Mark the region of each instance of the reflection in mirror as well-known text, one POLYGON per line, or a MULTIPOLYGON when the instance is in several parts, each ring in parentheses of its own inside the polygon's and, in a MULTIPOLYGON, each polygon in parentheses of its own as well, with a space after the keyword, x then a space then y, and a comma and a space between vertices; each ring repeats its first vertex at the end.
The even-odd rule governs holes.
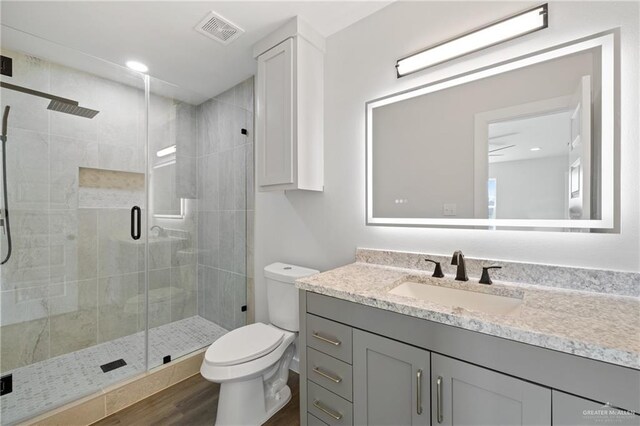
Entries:
MULTIPOLYGON (((196 198, 196 173, 192 156, 195 151, 195 108, 188 103, 152 95, 150 99, 151 120, 149 128, 149 162, 150 202, 151 212, 154 218, 163 219, 185 219, 188 204, 187 200, 196 198)), ((178 227, 177 222, 164 222, 161 226, 178 227)))
MULTIPOLYGON (((596 173, 590 173, 591 141, 591 109, 581 105, 591 105, 591 76, 577 76, 577 87, 574 95, 568 95, 563 99, 544 100, 532 105, 518 105, 512 114, 507 110, 492 113, 495 120, 486 125, 488 152, 488 178, 494 187, 493 206, 488 217, 504 219, 591 219, 591 201, 598 205, 597 197, 590 197, 590 182, 598 177, 596 173), (522 115, 529 108, 529 114, 522 115), (497 206, 498 197, 502 202, 497 206)), ((597 209, 594 205, 594 217, 597 209)))
POLYGON ((612 81, 603 79, 603 74, 612 75, 612 49, 592 40, 555 53, 545 52, 479 72, 367 103, 367 203, 368 223, 420 225, 435 225, 545 227, 609 227, 612 214, 612 127, 608 120, 613 115, 612 81))
MULTIPOLYGON (((184 199, 177 196, 176 188, 176 160, 174 155, 173 158, 155 165, 153 167, 150 178, 151 184, 153 215, 159 218, 184 218, 184 199)), ((175 145, 173 145, 173 152, 175 152, 175 145)))

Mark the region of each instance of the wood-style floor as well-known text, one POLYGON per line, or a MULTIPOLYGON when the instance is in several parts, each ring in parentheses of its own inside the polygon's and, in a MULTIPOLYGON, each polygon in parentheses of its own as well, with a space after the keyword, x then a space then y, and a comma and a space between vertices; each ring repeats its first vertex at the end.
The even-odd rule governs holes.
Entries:
MULTIPOLYGON (((214 425, 219 393, 219 385, 205 380, 198 374, 104 419, 94 424, 100 426, 124 425, 129 426, 164 425, 194 426, 201 425, 214 425)), ((288 384, 292 392, 292 400, 270 419, 265 425, 272 426, 280 426, 299 425, 299 375, 290 371, 288 384)))

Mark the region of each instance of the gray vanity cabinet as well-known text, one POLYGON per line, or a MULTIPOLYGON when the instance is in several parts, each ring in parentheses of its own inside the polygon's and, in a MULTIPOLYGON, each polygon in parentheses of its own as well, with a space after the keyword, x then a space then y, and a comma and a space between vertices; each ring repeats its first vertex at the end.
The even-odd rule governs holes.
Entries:
POLYGON ((640 412, 640 370, 623 367, 393 312, 302 290, 300 297, 300 363, 301 425, 327 424, 332 426, 397 425, 537 425, 572 426, 596 424, 640 425, 640 417, 631 412, 640 412), (631 411, 612 409, 605 402, 631 411))
POLYGON ((355 425, 392 425, 396 426, 413 425, 430 425, 429 386, 430 370, 430 352, 373 334, 353 329, 353 384, 354 392, 353 417, 355 425))
POLYGON ((551 425, 551 390, 547 388, 437 354, 432 354, 432 389, 431 393, 432 407, 432 425, 456 425, 551 425))
POLYGON ((554 390, 552 391, 553 411, 553 426, 573 426, 577 425, 586 426, 607 425, 607 424, 619 426, 640 426, 640 416, 634 414, 628 411, 608 406, 608 405, 591 401, 586 399, 554 390))

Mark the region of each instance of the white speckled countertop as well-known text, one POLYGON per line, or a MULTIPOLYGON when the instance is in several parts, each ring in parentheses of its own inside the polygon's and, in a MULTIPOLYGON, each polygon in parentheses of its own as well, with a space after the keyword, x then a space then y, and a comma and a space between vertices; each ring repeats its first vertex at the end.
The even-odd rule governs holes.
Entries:
POLYGON ((494 281, 490 286, 478 284, 476 278, 464 283, 443 279, 431 278, 430 272, 364 263, 353 263, 330 271, 297 280, 296 286, 301 289, 407 315, 576 355, 640 370, 640 298, 550 287, 494 281), (523 302, 519 311, 509 315, 495 315, 442 305, 423 300, 390 294, 389 290, 408 279, 416 281, 500 295, 522 298, 523 302))

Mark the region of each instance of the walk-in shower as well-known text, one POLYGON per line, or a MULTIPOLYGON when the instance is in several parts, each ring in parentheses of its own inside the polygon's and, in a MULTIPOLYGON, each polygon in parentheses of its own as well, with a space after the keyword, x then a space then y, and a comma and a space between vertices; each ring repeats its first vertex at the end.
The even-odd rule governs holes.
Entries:
POLYGON ((0 218, 0 257, 9 259, 0 267, 0 374, 5 392, 0 397, 0 425, 18 423, 208 346, 229 330, 244 325, 247 320, 247 286, 250 282, 253 208, 253 79, 248 80, 209 100, 159 80, 2 26, 1 55, 13 59, 12 76, 1 76, 0 107, 3 112, 2 145, 2 176, 3 193, 0 218), (134 239, 131 230, 133 212, 141 212, 134 239))

